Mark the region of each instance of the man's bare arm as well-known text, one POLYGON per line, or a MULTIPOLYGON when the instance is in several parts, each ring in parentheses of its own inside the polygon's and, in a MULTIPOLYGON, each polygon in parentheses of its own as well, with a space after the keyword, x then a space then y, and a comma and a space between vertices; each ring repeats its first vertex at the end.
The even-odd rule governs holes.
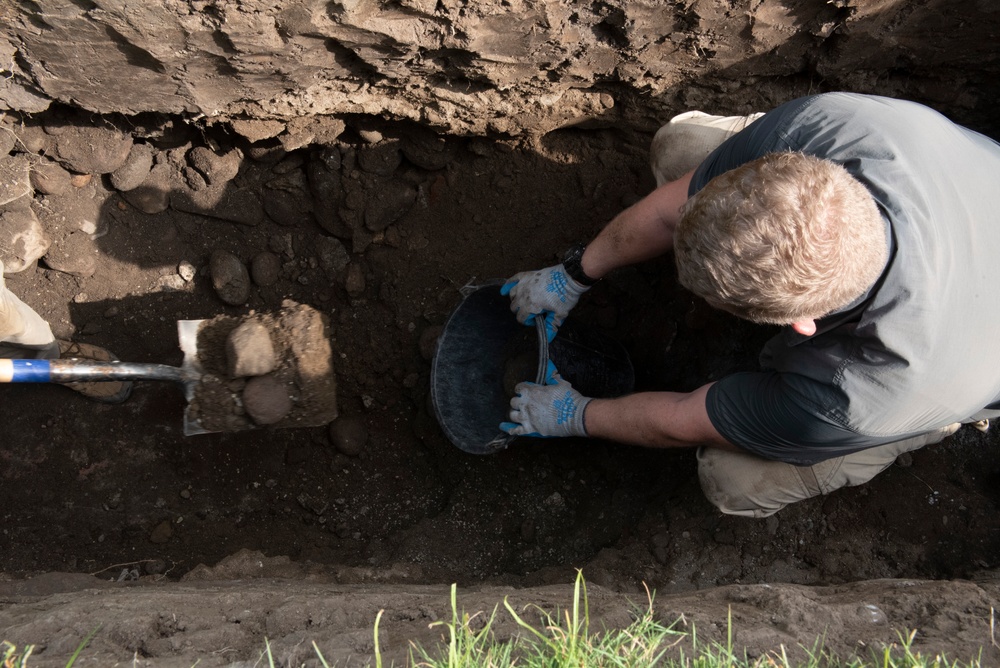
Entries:
POLYGON ((687 199, 688 188, 693 174, 693 170, 676 181, 665 183, 644 198, 615 217, 588 246, 582 258, 582 267, 587 275, 596 279, 602 277, 614 269, 634 264, 660 256, 672 248, 674 231, 680 219, 680 209, 687 199))
POLYGON ((706 398, 710 383, 690 393, 662 392, 645 392, 612 399, 592 399, 586 407, 584 419, 588 436, 641 446, 657 448, 708 446, 739 452, 738 447, 723 438, 711 423, 706 410, 706 398))

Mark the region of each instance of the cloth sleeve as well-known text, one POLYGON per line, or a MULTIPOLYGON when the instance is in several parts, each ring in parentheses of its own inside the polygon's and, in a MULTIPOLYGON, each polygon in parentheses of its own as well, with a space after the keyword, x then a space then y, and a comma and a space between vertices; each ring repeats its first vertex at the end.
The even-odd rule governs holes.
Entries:
POLYGON ((750 453, 766 459, 781 461, 795 465, 805 466, 909 437, 904 435, 882 438, 856 433, 823 416, 814 398, 835 390, 803 376, 795 374, 766 371, 737 373, 722 378, 710 388, 706 398, 708 416, 716 430, 729 441, 750 453))

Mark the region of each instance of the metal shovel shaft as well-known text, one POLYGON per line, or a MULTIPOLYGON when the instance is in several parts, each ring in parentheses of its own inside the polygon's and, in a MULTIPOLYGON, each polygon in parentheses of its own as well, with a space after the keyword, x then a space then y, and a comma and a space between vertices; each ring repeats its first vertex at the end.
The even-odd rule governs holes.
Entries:
POLYGON ((41 360, 5 359, 0 361, 0 382, 23 383, 55 383, 145 380, 157 380, 183 382, 196 379, 182 368, 159 364, 114 361, 104 362, 76 359, 41 360))
POLYGON ((159 364, 112 361, 107 362, 83 359, 0 359, 0 383, 57 383, 152 380, 157 381, 170 381, 179 383, 187 401, 184 417, 184 435, 209 433, 191 413, 191 405, 202 371, 198 358, 197 336, 202 320, 183 320, 177 322, 180 347, 185 355, 181 367, 159 364))

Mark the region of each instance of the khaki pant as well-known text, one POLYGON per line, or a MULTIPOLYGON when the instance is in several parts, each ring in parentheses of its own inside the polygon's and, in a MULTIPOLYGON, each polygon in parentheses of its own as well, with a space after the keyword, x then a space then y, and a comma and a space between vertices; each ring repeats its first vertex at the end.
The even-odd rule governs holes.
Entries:
MULTIPOLYGON (((894 462, 898 455, 938 442, 957 431, 960 425, 955 423, 937 431, 804 467, 767 460, 748 453, 735 453, 707 447, 699 448, 697 454, 700 483, 705 496, 725 514, 759 518, 770 516, 789 504, 831 492, 842 487, 860 485, 870 480, 894 462)), ((658 185, 679 178, 696 167, 720 144, 759 118, 762 114, 726 117, 712 116, 699 111, 692 111, 674 117, 656 133, 651 146, 651 166, 658 185)))
POLYGON ((955 423, 944 428, 915 437, 828 460, 812 466, 798 466, 764 459, 748 453, 735 453, 707 447, 700 447, 697 454, 699 477, 703 492, 708 500, 726 514, 757 518, 769 517, 791 503, 826 494, 841 488, 864 484, 891 465, 899 455, 940 441, 956 432, 961 425, 955 423))
POLYGON ((732 116, 726 117, 712 116, 699 111, 691 111, 674 117, 655 134, 651 148, 651 167, 658 186, 677 179, 698 166, 710 153, 727 139, 737 133, 762 116, 762 112, 744 116, 732 116))
POLYGON ((59 358, 59 349, 48 323, 37 314, 33 309, 23 302, 6 287, 3 275, 3 263, 0 261, 0 358, 59 358))

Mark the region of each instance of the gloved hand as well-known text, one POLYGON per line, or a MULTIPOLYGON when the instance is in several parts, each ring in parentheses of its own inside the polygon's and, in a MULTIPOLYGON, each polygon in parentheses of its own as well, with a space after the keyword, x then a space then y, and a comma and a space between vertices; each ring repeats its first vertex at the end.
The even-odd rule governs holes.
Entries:
POLYGON ((559 264, 539 270, 517 273, 501 287, 501 294, 510 296, 512 300, 511 308, 520 323, 533 326, 536 317, 540 315, 545 318, 547 340, 551 342, 560 326, 579 299, 589 288, 577 282, 567 274, 563 265, 559 264))
POLYGON ((544 385, 531 382, 521 382, 515 388, 515 395, 510 402, 511 409, 509 413, 510 422, 502 422, 499 427, 508 434, 541 437, 587 436, 584 418, 585 409, 591 398, 584 397, 559 375, 553 363, 549 361, 544 385))

